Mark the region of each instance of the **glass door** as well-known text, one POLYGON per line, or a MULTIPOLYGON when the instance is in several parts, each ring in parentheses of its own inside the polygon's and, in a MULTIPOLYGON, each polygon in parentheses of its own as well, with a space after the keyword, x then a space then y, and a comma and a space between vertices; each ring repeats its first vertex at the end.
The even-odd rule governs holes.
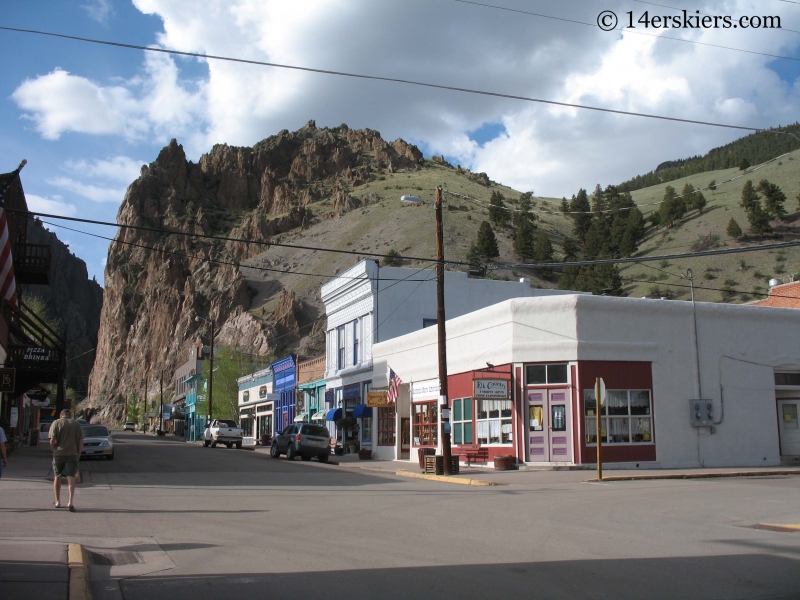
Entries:
POLYGON ((800 425, 798 421, 798 413, 800 410, 800 400, 795 399, 793 400, 778 400, 778 407, 779 426, 780 436, 780 450, 782 456, 800 456, 800 425))
POLYGON ((529 442, 530 462, 546 462, 550 460, 549 453, 547 430, 549 426, 547 418, 547 408, 545 400, 546 391, 538 391, 528 393, 529 405, 529 442))
POLYGON ((548 406, 549 426, 548 430, 549 444, 549 461, 554 462, 572 462, 571 415, 567 391, 563 390, 550 390, 548 394, 549 398, 548 406))

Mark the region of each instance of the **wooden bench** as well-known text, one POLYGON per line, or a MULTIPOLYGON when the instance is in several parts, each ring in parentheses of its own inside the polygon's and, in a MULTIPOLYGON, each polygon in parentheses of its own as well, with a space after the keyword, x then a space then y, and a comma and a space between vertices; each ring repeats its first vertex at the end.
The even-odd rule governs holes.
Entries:
POLYGON ((477 459, 482 453, 483 455, 485 449, 481 446, 477 444, 466 444, 462 445, 454 446, 451 451, 452 455, 464 456, 468 466, 470 466, 472 460, 477 459))

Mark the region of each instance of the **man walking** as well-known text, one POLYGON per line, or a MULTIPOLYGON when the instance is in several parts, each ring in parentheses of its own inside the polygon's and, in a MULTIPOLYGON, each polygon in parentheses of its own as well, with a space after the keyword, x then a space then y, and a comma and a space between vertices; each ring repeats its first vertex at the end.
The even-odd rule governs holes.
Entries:
POLYGON ((76 512, 73 503, 75 484, 75 478, 78 468, 78 461, 83 448, 83 431, 81 425, 72 419, 72 415, 70 409, 63 409, 60 414, 60 418, 53 423, 50 429, 50 444, 53 454, 54 489, 55 497, 54 508, 60 508, 61 477, 66 477, 68 485, 68 502, 67 506, 70 512, 76 512))

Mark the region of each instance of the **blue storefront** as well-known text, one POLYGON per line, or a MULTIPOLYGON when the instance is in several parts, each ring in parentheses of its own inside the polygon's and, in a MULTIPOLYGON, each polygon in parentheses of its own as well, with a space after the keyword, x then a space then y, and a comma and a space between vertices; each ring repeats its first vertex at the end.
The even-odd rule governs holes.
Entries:
POLYGON ((198 373, 188 377, 185 381, 187 387, 186 402, 184 413, 184 429, 183 433, 185 441, 193 442, 202 440, 203 433, 207 415, 197 412, 197 403, 206 400, 205 389, 201 392, 199 388, 202 377, 198 373))
POLYGON ((276 433, 281 431, 294 421, 296 413, 296 356, 290 355, 270 365, 274 376, 273 392, 279 396, 274 408, 275 428, 276 433))

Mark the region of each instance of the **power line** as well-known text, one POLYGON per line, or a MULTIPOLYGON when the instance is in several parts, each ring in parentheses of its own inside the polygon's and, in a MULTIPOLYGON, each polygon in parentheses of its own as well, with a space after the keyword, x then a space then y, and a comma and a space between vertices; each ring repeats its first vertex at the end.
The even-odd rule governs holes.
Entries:
POLYGON ((565 107, 615 114, 690 124, 756 132, 769 130, 761 128, 704 121, 599 107, 489 91, 383 76, 362 74, 245 59, 137 45, 37 30, 0 26, 0 30, 46 36, 130 49, 174 55, 184 56, 262 66, 375 81, 388 82, 449 91, 565 107))
MULTIPOLYGON (((750 290, 746 290, 730 287, 717 288, 715 287, 709 287, 698 284, 694 286, 695 291, 705 290, 708 291, 718 291, 733 294, 786 298, 800 300, 800 296, 788 294, 781 294, 770 291, 764 292, 758 292, 750 290)), ((691 285, 675 283, 660 282, 656 282, 634 279, 629 279, 623 278, 623 281, 629 283, 642 283, 653 284, 657 287, 662 285, 672 287, 691 288, 691 285)))
MULTIPOLYGON (((722 49, 763 56, 772 58, 795 61, 800 61, 798 58, 755 51, 694 40, 681 38, 658 34, 653 34, 621 27, 617 27, 609 31, 616 31, 640 35, 679 42, 689 43, 722 49)), ((598 24, 537 13, 467 0, 452 0, 460 3, 523 14, 536 17, 555 20, 592 27, 599 28, 598 24)))

